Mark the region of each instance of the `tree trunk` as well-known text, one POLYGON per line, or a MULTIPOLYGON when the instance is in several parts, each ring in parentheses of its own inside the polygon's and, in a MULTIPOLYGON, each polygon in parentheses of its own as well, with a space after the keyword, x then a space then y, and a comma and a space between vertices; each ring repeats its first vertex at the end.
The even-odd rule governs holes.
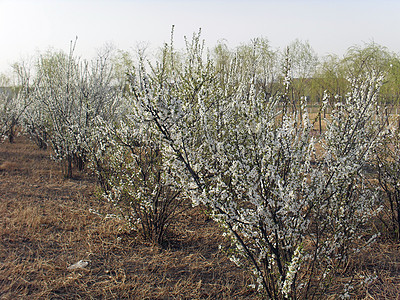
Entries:
POLYGON ((70 155, 68 155, 66 159, 66 165, 64 171, 64 177, 67 178, 72 178, 73 173, 72 172, 72 156, 70 155))

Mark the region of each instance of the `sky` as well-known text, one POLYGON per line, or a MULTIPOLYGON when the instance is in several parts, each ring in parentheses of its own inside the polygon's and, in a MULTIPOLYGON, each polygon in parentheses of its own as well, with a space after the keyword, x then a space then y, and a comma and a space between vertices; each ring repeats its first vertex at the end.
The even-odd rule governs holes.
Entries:
POLYGON ((171 26, 175 26, 174 41, 177 48, 184 47, 184 36, 190 37, 201 28, 202 35, 208 47, 212 48, 219 40, 225 40, 229 47, 233 48, 254 38, 261 37, 268 39, 273 48, 282 49, 296 39, 309 42, 315 52, 321 56, 329 54, 343 55, 350 46, 373 42, 386 47, 391 51, 400 54, 400 1, 394 0, 241 0, 121 0, 0 0, 0 74, 9 72, 13 63, 27 60, 50 49, 68 51, 72 40, 78 37, 75 54, 90 59, 106 44, 111 44, 119 49, 132 51, 140 44, 146 44, 151 49, 155 49, 170 41, 171 26))

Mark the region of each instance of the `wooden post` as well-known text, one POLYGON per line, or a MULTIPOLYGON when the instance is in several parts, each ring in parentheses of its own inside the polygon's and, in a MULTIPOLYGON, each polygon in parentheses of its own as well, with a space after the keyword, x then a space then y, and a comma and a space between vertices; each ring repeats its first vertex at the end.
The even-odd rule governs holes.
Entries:
POLYGON ((319 115, 319 126, 320 136, 322 133, 322 121, 321 118, 322 120, 321 114, 320 112, 319 115))

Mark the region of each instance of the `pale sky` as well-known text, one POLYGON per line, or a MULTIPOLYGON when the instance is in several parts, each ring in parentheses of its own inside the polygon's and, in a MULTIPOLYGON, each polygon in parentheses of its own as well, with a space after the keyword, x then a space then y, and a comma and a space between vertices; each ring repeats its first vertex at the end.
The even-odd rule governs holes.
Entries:
POLYGON ((129 50, 134 49, 138 42, 148 42, 150 46, 156 48, 169 41, 171 26, 175 25, 175 43, 178 48, 183 46, 183 36, 191 37, 200 27, 208 48, 214 46, 218 40, 225 39, 231 48, 249 42, 252 38, 263 37, 269 40, 272 47, 281 49, 296 39, 309 42, 318 55, 334 54, 343 55, 348 47, 374 41, 396 53, 400 53, 400 1, 396 0, 244 0, 173 0, 169 1, 153 0, 0 0, 0 73, 8 72, 12 63, 26 59, 51 48, 57 50, 62 49, 68 52, 70 41, 78 37, 76 54, 88 58, 93 57, 98 49, 106 43, 113 43, 118 49, 129 50))

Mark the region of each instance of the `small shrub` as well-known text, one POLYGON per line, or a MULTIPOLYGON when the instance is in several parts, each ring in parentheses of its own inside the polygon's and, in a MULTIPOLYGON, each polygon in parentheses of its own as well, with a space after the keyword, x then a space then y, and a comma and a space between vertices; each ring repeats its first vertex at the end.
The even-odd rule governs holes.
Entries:
POLYGON ((121 217, 125 220, 142 235, 145 240, 162 246, 169 226, 182 206, 183 199, 180 190, 176 186, 170 171, 165 165, 161 145, 151 139, 145 139, 145 135, 130 136, 132 128, 122 121, 116 129, 102 122, 97 133, 97 138, 101 146, 92 148, 92 155, 90 166, 96 173, 103 191, 103 196, 117 207, 121 217))

